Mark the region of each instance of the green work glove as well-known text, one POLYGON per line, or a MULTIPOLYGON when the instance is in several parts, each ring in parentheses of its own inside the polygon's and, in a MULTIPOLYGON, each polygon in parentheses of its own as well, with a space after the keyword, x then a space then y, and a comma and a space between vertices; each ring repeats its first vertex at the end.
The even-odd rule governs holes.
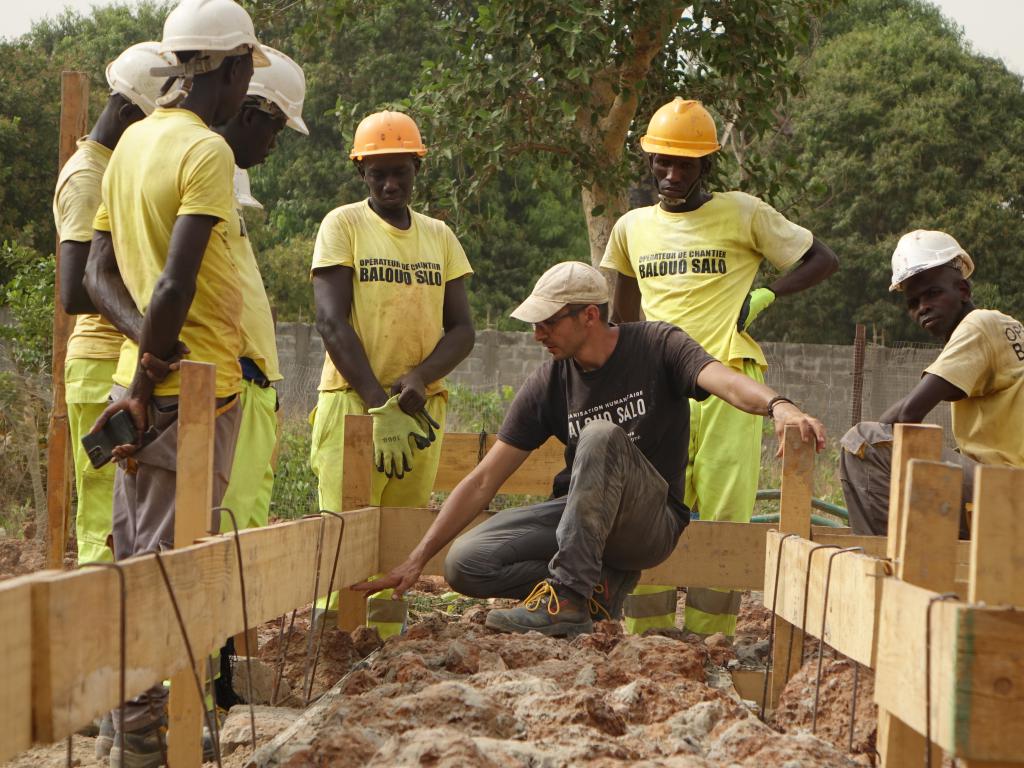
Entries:
POLYGON ((428 448, 436 439, 435 429, 440 429, 440 425, 430 416, 425 409, 421 409, 414 417, 420 427, 427 435, 426 439, 415 434, 412 436, 417 448, 421 450, 428 448))
POLYGON ((410 438, 416 440, 417 444, 425 440, 429 445, 429 435, 423 431, 418 419, 403 412, 398 403, 399 395, 393 395, 383 406, 368 409, 368 413, 373 416, 372 438, 374 451, 374 460, 377 470, 384 473, 389 478, 394 477, 400 479, 413 468, 412 461, 413 450, 410 438))
POLYGON ((768 288, 763 287, 752 290, 742 305, 737 322, 737 331, 746 331, 752 324, 759 314, 769 307, 774 301, 776 297, 774 292, 768 288))

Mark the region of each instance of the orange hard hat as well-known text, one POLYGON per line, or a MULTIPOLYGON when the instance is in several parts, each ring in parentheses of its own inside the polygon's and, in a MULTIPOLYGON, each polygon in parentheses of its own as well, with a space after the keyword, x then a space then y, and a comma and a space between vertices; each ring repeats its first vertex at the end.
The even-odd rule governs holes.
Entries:
POLYGON ((687 157, 700 157, 711 154, 719 150, 722 146, 718 143, 716 126, 713 118, 700 102, 677 97, 672 101, 659 108, 652 117, 649 123, 647 132, 640 140, 641 147, 645 152, 687 157))
POLYGON ((356 130, 350 159, 361 160, 365 157, 384 154, 413 153, 421 157, 427 154, 427 149, 423 144, 419 130, 414 120, 404 113, 392 111, 381 111, 365 117, 359 124, 356 130))

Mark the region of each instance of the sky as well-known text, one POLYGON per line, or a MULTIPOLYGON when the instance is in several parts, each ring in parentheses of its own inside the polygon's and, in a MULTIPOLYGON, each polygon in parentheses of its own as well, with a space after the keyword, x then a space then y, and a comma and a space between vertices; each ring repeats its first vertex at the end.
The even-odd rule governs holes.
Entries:
MULTIPOLYGON (((964 28, 967 38, 977 52, 1002 58, 1010 70, 1024 75, 1024 46, 1020 42, 1019 31, 1024 28, 1024 0, 931 0, 949 17, 964 28)), ((55 15, 67 5, 82 11, 87 11, 91 6, 108 4, 100 0, 34 0, 27 2, 4 0, 5 7, 0 19, 0 37, 14 37, 28 31, 32 21, 47 15, 55 15)))

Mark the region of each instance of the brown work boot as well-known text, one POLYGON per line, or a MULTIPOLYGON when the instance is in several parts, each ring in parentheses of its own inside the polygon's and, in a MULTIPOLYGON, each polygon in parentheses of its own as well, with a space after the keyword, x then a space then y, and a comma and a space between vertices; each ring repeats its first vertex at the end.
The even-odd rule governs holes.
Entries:
POLYGON ((548 579, 540 582, 520 605, 514 608, 490 610, 485 622, 486 627, 499 631, 522 633, 534 631, 550 636, 565 636, 569 637, 592 632, 592 624, 587 599, 552 580, 548 579))
POLYGON ((593 595, 589 601, 589 611, 593 621, 609 620, 617 621, 623 618, 623 608, 626 597, 632 592, 638 582, 640 575, 640 571, 622 571, 604 567, 601 573, 601 580, 594 588, 593 595))

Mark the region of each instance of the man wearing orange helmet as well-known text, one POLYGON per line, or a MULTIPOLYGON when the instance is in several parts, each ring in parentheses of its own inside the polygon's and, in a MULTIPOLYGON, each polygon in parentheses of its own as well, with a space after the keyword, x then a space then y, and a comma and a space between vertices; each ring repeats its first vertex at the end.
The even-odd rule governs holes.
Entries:
MULTIPOLYGON (((684 330, 718 360, 760 382, 767 362, 748 330, 756 317, 778 297, 805 290, 825 279, 839 267, 835 254, 807 230, 791 222, 762 200, 738 191, 711 193, 702 188, 715 152, 720 149, 714 120, 700 102, 677 98, 656 111, 641 142, 658 189, 660 203, 630 211, 615 223, 602 265, 618 273, 611 318, 619 322, 637 320, 642 309, 647 319, 671 322, 684 330), (764 260, 785 273, 766 288, 750 288, 764 260)), ((750 521, 756 496, 763 418, 739 411, 716 397, 700 403, 691 402, 690 445, 685 504, 706 520, 750 521)), ((739 593, 693 588, 687 594, 686 627, 696 633, 734 635, 739 593)), ((660 593, 632 596, 626 605, 627 625, 633 632, 674 623, 675 591, 665 588, 660 593)))
MULTIPOLYGON (((367 199, 332 210, 323 220, 316 241, 311 272, 317 311, 317 326, 327 351, 313 418, 311 465, 319 481, 320 508, 341 512, 344 421, 345 415, 370 413, 373 417, 373 448, 378 472, 374 474, 370 503, 391 506, 427 506, 437 469, 448 396, 443 379, 472 349, 475 337, 463 279, 473 271, 461 245, 447 224, 409 209, 414 183, 426 150, 415 122, 404 113, 385 111, 367 116, 358 126, 350 155, 370 194, 367 199)), ((405 603, 390 600, 390 593, 370 598, 367 625, 376 626, 384 637, 401 631, 405 621, 405 603)))

